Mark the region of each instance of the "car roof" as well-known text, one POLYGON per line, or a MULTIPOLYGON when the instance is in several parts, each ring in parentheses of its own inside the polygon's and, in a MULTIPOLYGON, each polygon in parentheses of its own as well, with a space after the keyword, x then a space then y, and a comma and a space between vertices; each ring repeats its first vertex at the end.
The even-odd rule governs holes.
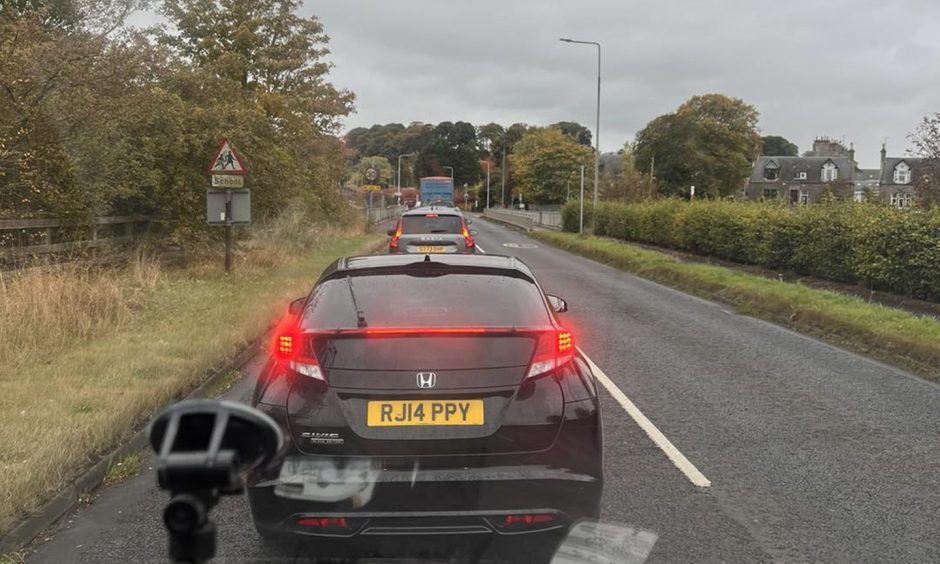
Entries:
POLYGON ((412 216, 416 215, 421 216, 426 215, 429 213, 435 213, 440 215, 463 216, 459 209, 445 206, 422 206, 420 207, 414 208, 403 213, 403 216, 412 216))
POLYGON ((487 254, 436 254, 432 255, 410 254, 389 254, 387 255, 376 255, 356 256, 340 258, 323 272, 321 279, 343 272, 352 273, 356 271, 382 269, 395 270, 411 265, 420 268, 435 264, 449 266, 513 271, 521 273, 534 281, 534 276, 530 268, 517 257, 487 254))

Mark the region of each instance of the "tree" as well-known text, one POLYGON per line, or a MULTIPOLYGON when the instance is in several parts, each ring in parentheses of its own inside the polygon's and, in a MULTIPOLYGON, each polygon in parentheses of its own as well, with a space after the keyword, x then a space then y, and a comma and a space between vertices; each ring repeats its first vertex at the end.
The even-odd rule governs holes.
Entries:
POLYGON ((667 195, 688 195, 690 186, 695 185, 697 195, 716 197, 731 195, 740 190, 750 173, 752 164, 760 151, 760 137, 756 130, 758 114, 754 108, 738 99, 716 94, 694 96, 678 108, 677 113, 664 115, 652 120, 636 137, 636 163, 640 170, 647 170, 655 156, 655 175, 667 195))
POLYGON ((573 171, 579 171, 581 166, 585 166, 587 170, 593 171, 593 151, 555 128, 540 128, 527 131, 514 147, 510 158, 519 196, 525 201, 543 204, 557 204, 564 203, 567 196, 568 182, 573 171))
POLYGON ((915 196, 919 205, 925 207, 940 205, 940 113, 936 113, 931 116, 924 117, 918 127, 908 136, 914 146, 913 153, 923 159, 914 165, 912 172, 915 196))
POLYGON ((338 118, 348 114, 352 108, 353 96, 351 92, 337 89, 326 80, 330 65, 323 59, 329 52, 325 46, 328 39, 317 16, 301 17, 296 13, 302 4, 296 0, 163 0, 163 13, 173 25, 175 33, 164 31, 160 36, 163 42, 174 47, 179 54, 199 67, 209 68, 219 77, 237 82, 255 93, 258 101, 271 117, 280 120, 301 120, 312 125, 320 132, 334 132, 338 126, 338 118))
POLYGON ((430 142, 419 154, 415 160, 414 171, 419 176, 449 176, 451 171, 443 167, 452 167, 456 185, 479 183, 482 172, 479 162, 479 152, 475 127, 466 122, 442 122, 433 129, 430 142))
POLYGON ((799 156, 798 146, 781 136, 763 136, 761 139, 762 148, 761 155, 770 156, 799 156))
POLYGON ((636 202, 654 198, 658 192, 658 186, 648 173, 637 169, 635 165, 634 148, 631 143, 625 143, 619 155, 622 163, 622 172, 611 176, 602 175, 599 189, 600 199, 608 201, 636 202))
POLYGON ((500 125, 492 122, 479 127, 478 132, 478 138, 481 144, 481 148, 489 154, 493 156, 493 150, 497 147, 505 133, 505 129, 500 125))
POLYGON ((592 133, 588 128, 576 122, 559 122, 548 126, 550 127, 559 129, 564 134, 573 138, 582 145, 591 146, 592 142, 592 133))

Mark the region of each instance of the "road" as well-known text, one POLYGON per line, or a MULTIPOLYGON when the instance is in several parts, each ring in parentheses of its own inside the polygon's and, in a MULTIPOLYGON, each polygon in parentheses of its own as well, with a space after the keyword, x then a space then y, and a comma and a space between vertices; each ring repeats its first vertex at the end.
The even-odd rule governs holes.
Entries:
MULTIPOLYGON (((603 395, 606 478, 602 520, 654 532, 659 537, 647 562, 940 562, 940 471, 940 386, 874 361, 544 245, 513 230, 480 219, 473 224, 480 247, 489 253, 517 255, 530 265, 547 292, 565 297, 571 307, 565 317, 583 350, 610 380, 603 395)), ((31 555, 29 562, 163 562, 166 540, 160 526, 160 510, 166 497, 154 487, 154 475, 150 472, 103 492, 99 499, 77 513, 31 555)), ((220 530, 219 562, 271 561, 255 536, 244 499, 226 499, 215 512, 220 530)), ((227 393, 230 397, 245 398, 262 358, 244 368, 246 378, 227 393)))

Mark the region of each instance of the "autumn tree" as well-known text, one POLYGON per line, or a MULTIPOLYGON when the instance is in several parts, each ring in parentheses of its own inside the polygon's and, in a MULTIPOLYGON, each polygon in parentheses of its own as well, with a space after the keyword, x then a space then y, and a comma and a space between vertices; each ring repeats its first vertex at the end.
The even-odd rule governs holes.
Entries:
POLYGON ((781 136, 770 135, 761 137, 761 155, 770 156, 799 156, 799 151, 798 146, 781 136))
POLYGON ((924 117, 920 124, 909 136, 914 147, 913 153, 922 159, 913 167, 912 178, 916 198, 919 205, 925 207, 940 205, 940 113, 936 113, 931 116, 924 117))
POLYGON ((517 184, 517 191, 524 201, 545 204, 561 204, 566 200, 568 185, 573 171, 579 171, 581 166, 586 166, 593 174, 593 151, 555 128, 540 128, 527 131, 514 146, 510 159, 513 169, 513 176, 517 184))
POLYGON ((558 129, 567 136, 571 137, 580 144, 588 146, 591 146, 592 142, 592 133, 587 127, 579 123, 562 121, 557 123, 551 124, 549 127, 558 129))
POLYGON ((740 190, 750 173, 752 163, 760 153, 761 141, 757 129, 758 114, 755 108, 738 99, 715 94, 693 97, 679 107, 675 113, 659 116, 638 133, 636 143, 636 164, 640 170, 647 170, 655 157, 655 175, 660 181, 662 189, 667 195, 687 195, 690 186, 696 185, 696 193, 708 197, 730 196, 740 190))

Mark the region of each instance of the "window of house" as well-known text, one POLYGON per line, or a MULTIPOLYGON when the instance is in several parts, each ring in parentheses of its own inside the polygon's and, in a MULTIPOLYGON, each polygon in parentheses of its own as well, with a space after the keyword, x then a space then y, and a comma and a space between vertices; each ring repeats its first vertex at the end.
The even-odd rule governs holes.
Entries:
POLYGON ((767 166, 764 170, 764 179, 772 181, 779 179, 779 168, 772 166, 767 166))
POLYGON ((794 175, 794 179, 799 180, 806 180, 807 178, 807 174, 804 170, 803 172, 796 172, 794 175))
POLYGON ((907 163, 901 162, 894 169, 894 183, 899 184, 906 184, 910 183, 911 179, 911 171, 910 167, 907 163))
POLYGON ((809 194, 807 190, 800 190, 799 197, 799 203, 802 204, 808 204, 809 202, 809 194))
POLYGON ((865 194, 864 190, 855 190, 854 193, 853 198, 855 202, 862 202, 866 201, 865 194))
POLYGON ((834 181, 838 179, 838 168, 833 162, 828 162, 823 165, 822 170, 822 181, 826 182, 830 182, 834 181))
POLYGON ((901 209, 908 208, 913 206, 913 195, 901 192, 896 192, 892 194, 892 195, 890 200, 891 204, 901 209))
POLYGON ((763 191, 763 199, 776 199, 778 196, 778 190, 775 188, 764 188, 763 191))

